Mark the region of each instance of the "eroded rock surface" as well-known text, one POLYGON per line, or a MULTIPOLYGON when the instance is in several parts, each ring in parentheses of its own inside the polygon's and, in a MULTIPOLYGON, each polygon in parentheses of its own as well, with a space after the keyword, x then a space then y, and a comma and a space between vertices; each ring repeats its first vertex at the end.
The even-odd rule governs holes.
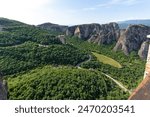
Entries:
POLYGON ((119 27, 117 23, 110 23, 108 24, 102 24, 104 25, 96 24, 85 24, 71 27, 70 26, 66 32, 66 35, 75 36, 76 36, 84 40, 88 40, 86 41, 99 44, 110 44, 114 42, 115 41, 117 41, 120 35, 120 32, 119 27))
POLYGON ((7 83, 4 79, 3 81, 0 77, 0 100, 6 100, 7 98, 7 83))
POLYGON ((143 59, 146 59, 147 55, 148 48, 148 44, 147 41, 148 43, 147 35, 150 34, 150 27, 142 25, 131 25, 125 30, 120 31, 121 33, 121 35, 115 47, 114 46, 114 51, 121 50, 127 55, 131 52, 134 51, 138 51, 139 56, 143 59))

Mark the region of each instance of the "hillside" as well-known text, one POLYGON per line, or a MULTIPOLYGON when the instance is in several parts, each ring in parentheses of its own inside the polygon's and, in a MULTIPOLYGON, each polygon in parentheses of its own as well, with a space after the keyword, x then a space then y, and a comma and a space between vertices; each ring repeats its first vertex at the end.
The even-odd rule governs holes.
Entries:
POLYGON ((120 88, 114 81, 118 82, 124 86, 127 89, 132 91, 139 83, 142 80, 145 66, 145 61, 141 60, 137 52, 140 48, 142 43, 146 41, 145 37, 146 33, 142 33, 139 40, 137 40, 139 45, 135 51, 129 46, 127 46, 130 51, 128 52, 128 56, 125 55, 123 50, 120 51, 119 45, 116 50, 114 52, 114 48, 117 44, 130 44, 135 41, 131 37, 137 38, 136 35, 141 33, 135 31, 137 30, 142 32, 146 30, 149 32, 149 27, 141 26, 133 26, 128 28, 126 32, 131 32, 135 35, 127 35, 131 33, 124 34, 129 38, 122 38, 120 34, 121 31, 117 23, 111 23, 102 25, 98 24, 89 24, 79 25, 67 27, 66 34, 62 34, 62 32, 54 29, 57 27, 62 29, 61 25, 49 24, 55 27, 48 27, 48 29, 37 26, 28 25, 17 21, 0 18, 1 25, 0 40, 0 72, 2 75, 3 79, 7 80, 8 84, 8 99, 128 99, 129 94, 120 88), (118 67, 114 67, 114 64, 121 65, 118 67), (114 80, 107 77, 108 76, 112 77, 114 80), (128 43, 123 40, 129 40, 128 43), (103 62, 107 60, 107 63, 103 62), (130 30, 133 28, 135 30, 130 30))
POLYGON ((100 73, 93 72, 88 70, 83 70, 67 67, 59 66, 61 67, 44 66, 46 67, 36 69, 31 71, 26 74, 18 75, 17 77, 13 77, 8 80, 9 85, 9 93, 10 91, 9 98, 12 99, 76 99, 84 99, 88 100, 103 99, 123 99, 127 97, 129 95, 119 89, 113 82, 110 81, 104 76, 100 73))
POLYGON ((46 30, 60 33, 64 34, 66 31, 68 27, 68 26, 61 25, 50 23, 43 23, 45 24, 41 24, 37 26, 43 29, 47 29, 46 30))

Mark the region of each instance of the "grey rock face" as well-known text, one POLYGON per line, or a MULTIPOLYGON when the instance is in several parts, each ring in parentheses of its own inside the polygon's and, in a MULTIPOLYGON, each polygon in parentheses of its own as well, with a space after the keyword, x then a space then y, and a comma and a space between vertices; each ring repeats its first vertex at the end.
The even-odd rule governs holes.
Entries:
POLYGON ((88 41, 91 42, 101 44, 110 44, 117 41, 120 35, 120 32, 118 24, 114 23, 112 23, 108 24, 100 25, 100 28, 92 35, 91 36, 88 41))
POLYGON ((69 36, 74 36, 75 28, 76 30, 77 26, 70 26, 72 27, 68 27, 68 29, 66 31, 66 35, 69 36))
POLYGON ((60 32, 61 33, 65 33, 68 27, 69 26, 65 26, 56 24, 49 23, 45 23, 37 26, 40 27, 40 28, 52 31, 60 32))
POLYGON ((120 34, 120 32, 118 24, 114 23, 109 23, 111 24, 102 24, 104 25, 96 24, 86 24, 70 27, 68 29, 66 33, 66 35, 75 36, 76 36, 84 40, 88 40, 88 42, 90 42, 100 44, 110 44, 117 40, 119 38, 120 34))
POLYGON ((0 32, 1 32, 3 28, 0 24, 0 32))
POLYGON ((99 24, 83 24, 85 25, 81 25, 77 26, 76 31, 75 29, 74 35, 77 36, 82 39, 87 40, 88 39, 95 33, 99 30, 100 26, 99 24))
POLYGON ((149 47, 149 42, 148 41, 144 41, 141 46, 140 50, 138 51, 138 55, 139 55, 141 59, 146 59, 147 57, 147 55, 149 47))
POLYGON ((65 35, 58 35, 57 38, 63 43, 61 44, 66 44, 66 42, 65 35))
POLYGON ((116 45, 113 50, 115 51, 120 50, 121 50, 126 54, 124 55, 128 55, 129 51, 128 53, 128 49, 126 45, 126 41, 125 37, 126 39, 125 32, 127 31, 123 30, 120 30, 120 37, 116 44, 116 45))
POLYGON ((0 100, 6 100, 7 98, 7 83, 4 79, 3 81, 0 77, 0 100))
POLYGON ((149 33, 150 35, 150 27, 142 25, 130 25, 126 30, 122 30, 121 33, 121 35, 115 47, 114 46, 114 51, 120 50, 124 50, 122 51, 127 55, 132 51, 139 51, 139 54, 142 59, 146 59, 144 58, 148 55, 146 55, 146 51, 148 51, 148 47, 147 47, 148 45, 146 43, 147 39, 146 37, 149 33))

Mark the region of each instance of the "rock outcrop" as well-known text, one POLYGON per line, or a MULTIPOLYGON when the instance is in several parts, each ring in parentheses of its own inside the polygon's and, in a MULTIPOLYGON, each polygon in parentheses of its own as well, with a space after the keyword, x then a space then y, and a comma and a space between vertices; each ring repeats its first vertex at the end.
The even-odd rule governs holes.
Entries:
POLYGON ((121 30, 120 33, 121 35, 115 47, 114 46, 114 51, 121 50, 127 55, 131 52, 134 51, 138 51, 139 56, 143 59, 146 59, 148 48, 148 46, 147 41, 148 41, 146 37, 149 33, 150 35, 150 27, 142 25, 131 25, 125 30, 121 30))
POLYGON ((41 24, 37 26, 43 29, 47 29, 46 30, 62 33, 65 33, 68 27, 68 26, 61 25, 49 23, 43 23, 45 24, 41 24))
POLYGON ((143 58, 143 60, 147 58, 148 51, 149 47, 149 42, 148 41, 144 41, 141 46, 139 52, 138 50, 138 55, 139 55, 142 60, 143 58))
POLYGON ((95 31, 93 35, 91 35, 91 36, 88 40, 89 42, 98 43, 99 45, 102 44, 112 44, 112 43, 117 41, 120 35, 120 32, 118 24, 114 23, 112 23, 108 24, 100 25, 100 26, 99 30, 95 31))
MULTIPOLYGON (((116 44, 113 50, 116 51, 121 50, 126 54, 124 55, 128 55, 133 51, 137 51, 139 56, 143 59, 146 59, 147 55, 148 47, 148 42, 146 37, 149 33, 150 35, 150 27, 142 25, 131 25, 126 29, 119 29, 119 25, 116 23, 102 24, 102 25, 94 23, 92 24, 87 24, 71 26, 70 27, 58 25, 57 24, 45 23, 46 24, 38 25, 38 26, 44 29, 55 31, 63 33, 65 32, 67 36, 76 36, 79 38, 89 42, 99 44, 97 45, 104 44, 109 44, 116 43, 116 44)), ((59 38, 64 45, 65 43, 65 36, 63 35, 61 35, 56 38, 59 38)))
POLYGON ((96 24, 86 24, 75 26, 69 27, 66 32, 66 35, 75 36, 76 36, 84 40, 88 40, 90 42, 100 44, 110 44, 117 40, 119 38, 120 34, 120 32, 118 24, 114 23, 111 23, 107 24, 102 24, 104 25, 96 24))
POLYGON ((66 42, 65 35, 58 35, 57 38, 63 43, 61 44, 66 44, 66 42))
POLYGON ((72 27, 68 27, 68 29, 66 31, 66 35, 69 36, 74 36, 75 28, 76 30, 77 26, 70 26, 72 27))
POLYGON ((0 77, 0 100, 7 100, 7 83, 4 79, 3 81, 0 77))
POLYGON ((3 27, 0 25, 0 32, 2 32, 3 27))

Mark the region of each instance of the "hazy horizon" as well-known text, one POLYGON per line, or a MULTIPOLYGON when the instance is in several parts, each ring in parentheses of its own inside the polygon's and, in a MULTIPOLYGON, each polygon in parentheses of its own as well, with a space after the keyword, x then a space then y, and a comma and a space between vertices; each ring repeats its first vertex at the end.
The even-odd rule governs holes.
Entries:
POLYGON ((88 0, 37 0, 0 0, 0 17, 2 17, 19 21, 29 24, 36 25, 41 24, 47 22, 63 25, 87 24, 92 23, 96 23, 103 24, 111 22, 115 22, 129 20, 150 19, 150 15, 147 15, 150 10, 149 6, 150 2, 149 0, 142 0, 144 1, 138 0, 92 0, 94 1, 88 0))

